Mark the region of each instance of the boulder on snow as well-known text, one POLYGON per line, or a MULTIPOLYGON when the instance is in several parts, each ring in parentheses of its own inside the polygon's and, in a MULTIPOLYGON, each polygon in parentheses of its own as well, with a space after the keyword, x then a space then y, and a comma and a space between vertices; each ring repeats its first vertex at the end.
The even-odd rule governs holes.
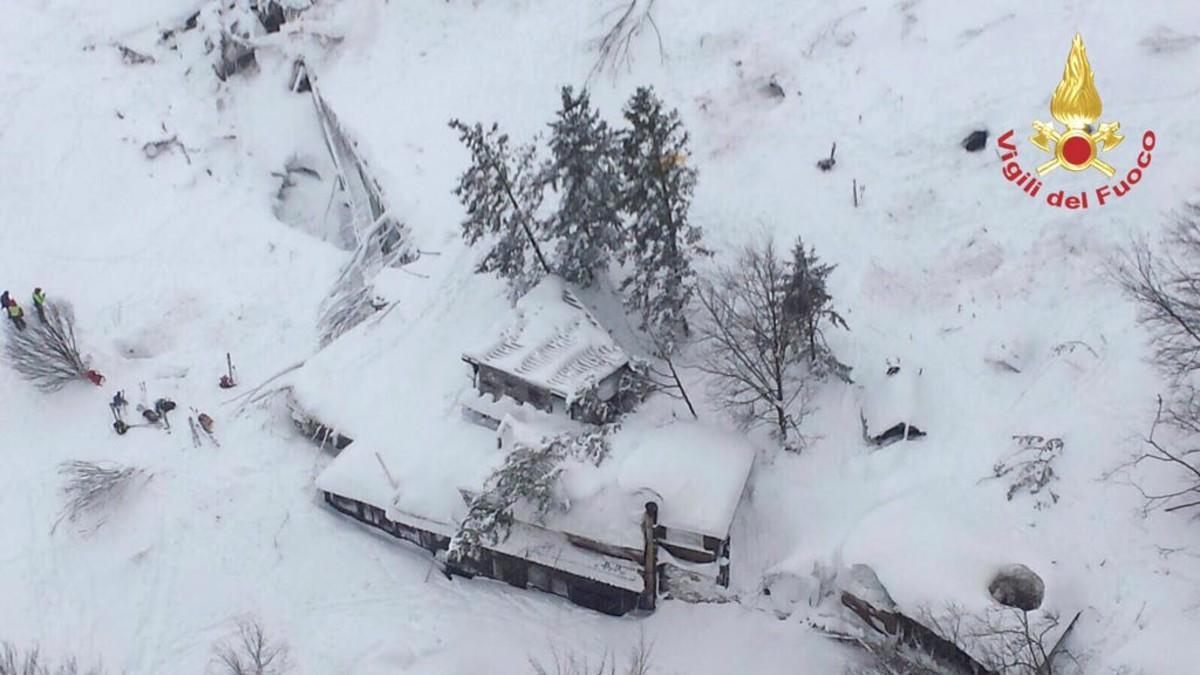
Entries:
POLYGON ((969 152, 977 152, 983 149, 986 145, 988 134, 988 130, 974 130, 967 137, 962 140, 961 144, 964 149, 969 152))
POLYGON ((1028 567, 1022 564, 1012 564, 1006 566, 999 571, 989 584, 988 589, 992 597, 1000 604, 1020 609, 1024 611, 1032 611, 1041 606, 1044 595, 1044 581, 1028 567))

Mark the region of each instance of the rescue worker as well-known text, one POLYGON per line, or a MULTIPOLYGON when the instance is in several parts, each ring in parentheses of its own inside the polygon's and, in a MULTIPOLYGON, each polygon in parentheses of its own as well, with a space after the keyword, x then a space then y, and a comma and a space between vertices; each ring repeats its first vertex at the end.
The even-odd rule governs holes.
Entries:
POLYGON ((166 428, 170 430, 170 425, 167 413, 174 409, 176 405, 172 400, 165 398, 160 398, 155 401, 154 408, 154 413, 163 423, 166 428))
POLYGON ((40 287, 36 287, 33 291, 32 296, 32 300, 39 319, 44 323, 46 322, 45 313, 45 305, 46 297, 44 292, 40 287))
POLYGON ((129 405, 123 394, 123 390, 119 390, 111 399, 110 406, 116 419, 123 419, 123 415, 124 409, 129 405))
POLYGON ((19 330, 25 330, 25 322, 23 316, 23 310, 16 301, 9 298, 6 310, 9 318, 19 330))

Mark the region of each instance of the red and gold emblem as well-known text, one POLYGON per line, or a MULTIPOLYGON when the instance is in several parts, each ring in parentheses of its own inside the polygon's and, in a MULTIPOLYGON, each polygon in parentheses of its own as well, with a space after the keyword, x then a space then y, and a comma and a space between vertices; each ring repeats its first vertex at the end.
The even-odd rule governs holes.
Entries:
POLYGON ((1067 128, 1061 132, 1052 123, 1034 122, 1032 126, 1037 133, 1031 137, 1032 143, 1042 151, 1052 154, 1054 158, 1037 167, 1037 175, 1044 175, 1058 166, 1077 173, 1092 167, 1111 178, 1116 170, 1098 157, 1099 153, 1113 149, 1125 139, 1118 132, 1121 125, 1117 122, 1108 122, 1093 126, 1102 113, 1102 103, 1094 82, 1094 74, 1087 59, 1086 52, 1081 36, 1077 33, 1073 40, 1061 82, 1057 86, 1051 99, 1050 108, 1052 117, 1067 128))

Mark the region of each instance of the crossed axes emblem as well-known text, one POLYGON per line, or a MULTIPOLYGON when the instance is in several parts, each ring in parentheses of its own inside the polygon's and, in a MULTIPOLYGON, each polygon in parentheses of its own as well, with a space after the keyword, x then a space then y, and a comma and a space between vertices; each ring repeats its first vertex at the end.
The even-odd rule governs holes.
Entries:
POLYGON ((1098 158, 1098 152, 1102 144, 1104 152, 1116 148, 1125 138, 1118 133, 1120 126, 1118 122, 1103 123, 1098 126, 1096 131, 1089 133, 1083 129, 1070 129, 1060 134, 1052 124, 1035 121, 1033 127, 1037 134, 1030 139, 1034 145, 1043 151, 1054 155, 1054 158, 1038 166, 1036 170, 1038 175, 1042 175, 1060 166, 1072 171, 1082 171, 1093 166, 1108 177, 1115 175, 1115 168, 1098 158), (1064 157, 1064 147, 1075 139, 1088 143, 1088 159, 1081 163, 1075 163, 1064 157), (1054 143, 1054 150, 1049 146, 1054 143))

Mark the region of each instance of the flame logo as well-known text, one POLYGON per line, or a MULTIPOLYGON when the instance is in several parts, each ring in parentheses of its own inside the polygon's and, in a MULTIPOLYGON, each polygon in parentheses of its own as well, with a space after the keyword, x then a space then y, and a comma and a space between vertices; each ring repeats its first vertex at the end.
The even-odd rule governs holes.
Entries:
POLYGON ((1113 149, 1125 139, 1119 133, 1120 126, 1118 122, 1103 123, 1093 129, 1093 123, 1102 115, 1102 103, 1094 82, 1094 74, 1088 61, 1081 35, 1077 33, 1074 37, 1062 78, 1051 99, 1050 106, 1052 117, 1067 127, 1065 132, 1058 131, 1052 123, 1032 122, 1036 134, 1029 140, 1040 150, 1055 155, 1053 159, 1037 167, 1037 175, 1043 175, 1054 168, 1062 167, 1070 171, 1083 171, 1092 167, 1111 178, 1116 170, 1098 157, 1099 153, 1113 149))
POLYGON ((1077 33, 1074 37, 1062 78, 1052 97, 1050 107, 1052 116, 1070 129, 1083 129, 1102 115, 1102 102, 1094 82, 1094 74, 1088 61, 1081 35, 1077 33))

